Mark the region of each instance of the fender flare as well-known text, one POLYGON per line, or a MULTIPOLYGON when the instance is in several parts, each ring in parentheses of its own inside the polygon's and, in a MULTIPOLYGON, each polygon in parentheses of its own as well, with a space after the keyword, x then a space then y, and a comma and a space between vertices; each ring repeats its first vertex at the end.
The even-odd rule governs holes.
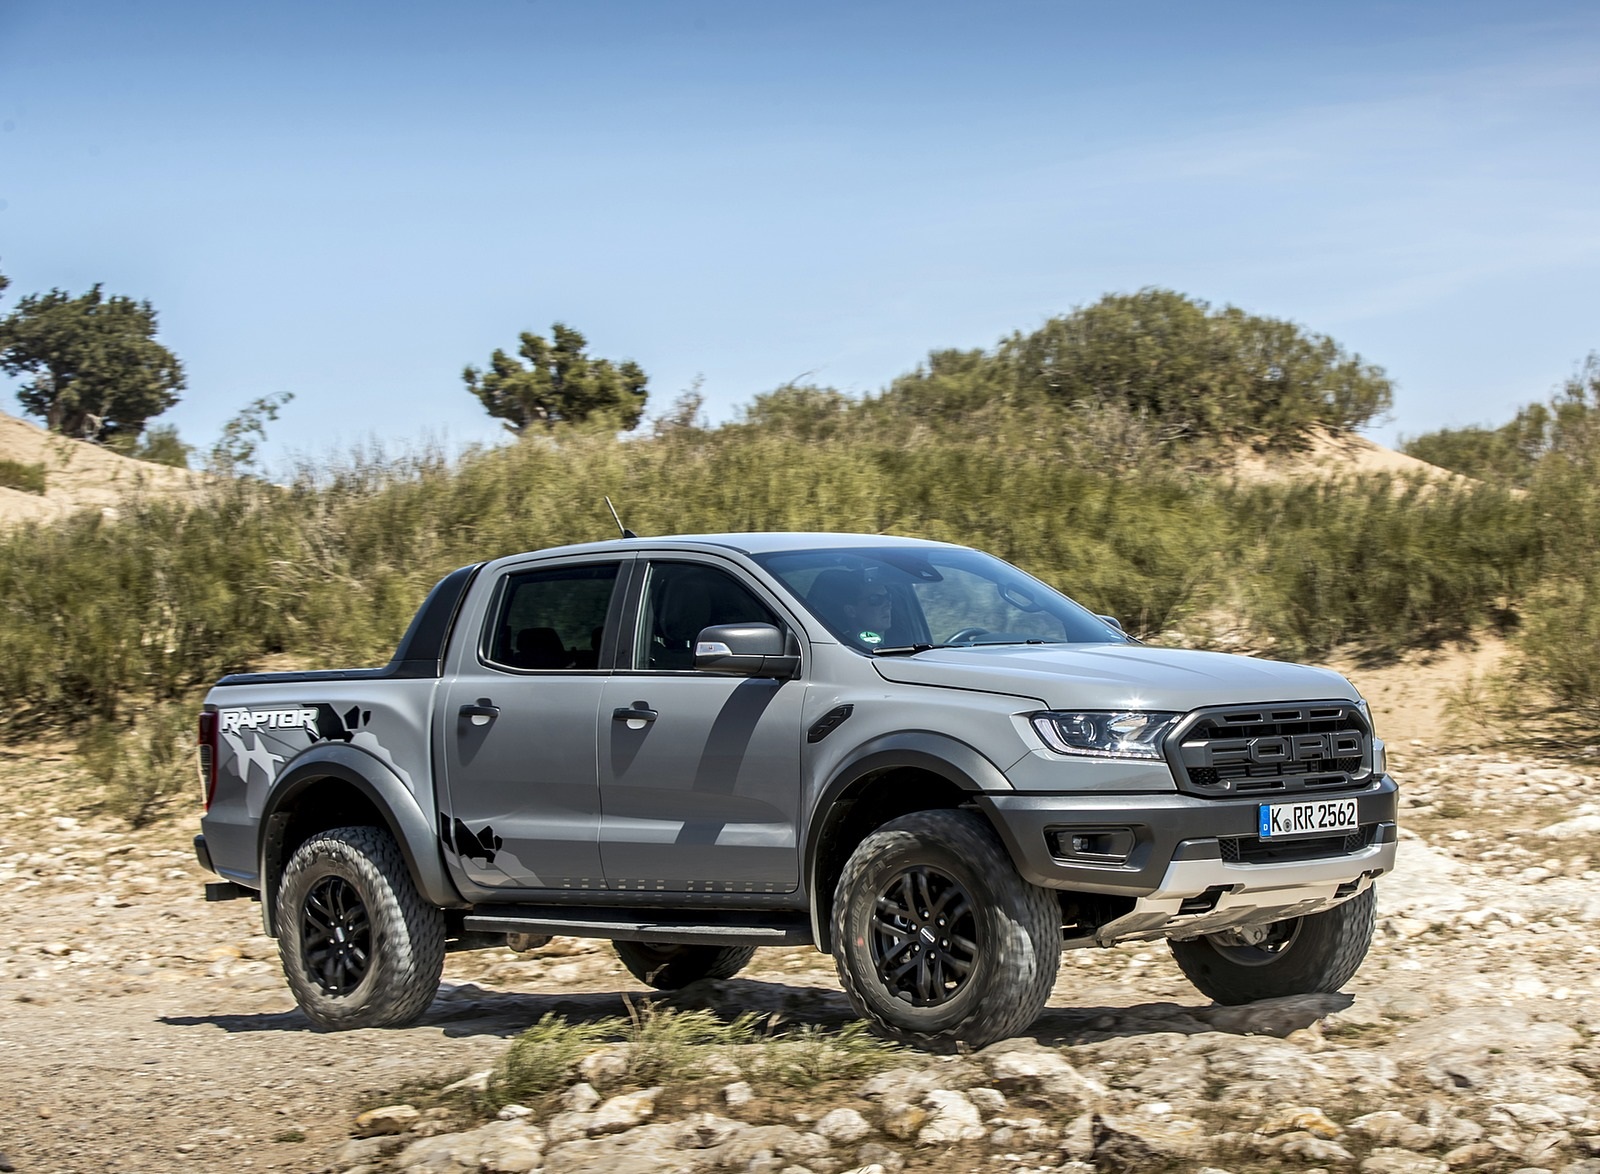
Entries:
POLYGON ((826 912, 831 906, 831 894, 820 892, 821 872, 817 865, 826 835, 839 821, 834 817, 840 803, 853 787, 869 776, 894 769, 919 769, 938 776, 973 797, 986 792, 1010 792, 1015 790, 1000 768, 974 747, 947 734, 928 730, 909 730, 880 735, 856 747, 835 769, 812 809, 814 814, 807 828, 802 858, 813 940, 826 953, 832 938, 826 912))
POLYGON ((432 819, 426 814, 409 788, 389 766, 360 749, 340 743, 318 745, 300 756, 275 781, 266 798, 259 821, 257 857, 262 886, 262 912, 267 934, 277 936, 275 898, 284 861, 269 867, 269 852, 279 848, 288 819, 284 809, 319 781, 331 779, 350 785, 367 799, 378 812, 402 854, 414 884, 424 899, 441 908, 461 908, 467 904, 457 891, 445 867, 432 819))

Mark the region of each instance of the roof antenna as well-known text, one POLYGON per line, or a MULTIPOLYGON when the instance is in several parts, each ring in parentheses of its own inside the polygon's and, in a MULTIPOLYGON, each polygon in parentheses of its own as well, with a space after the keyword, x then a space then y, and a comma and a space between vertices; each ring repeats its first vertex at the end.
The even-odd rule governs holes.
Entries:
POLYGON ((607 495, 604 500, 624 539, 634 539, 638 537, 636 533, 622 525, 616 509, 607 495))

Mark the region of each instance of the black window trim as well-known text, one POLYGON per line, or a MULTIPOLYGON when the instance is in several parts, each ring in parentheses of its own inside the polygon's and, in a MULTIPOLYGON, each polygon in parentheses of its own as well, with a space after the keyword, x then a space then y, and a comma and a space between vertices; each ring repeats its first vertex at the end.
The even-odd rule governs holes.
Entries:
POLYGON ((624 642, 619 638, 615 646, 614 671, 618 676, 736 680, 730 676, 693 669, 658 669, 635 667, 633 662, 638 646, 639 625, 642 618, 642 602, 651 567, 658 563, 691 563, 714 568, 729 575, 771 611, 779 621, 778 627, 786 640, 793 640, 800 650, 801 662, 795 680, 805 676, 807 641, 804 627, 776 593, 746 568, 731 560, 699 551, 645 551, 638 554, 628 586, 624 617, 628 640, 624 642))
POLYGON ((607 553, 574 558, 517 564, 502 569, 483 618, 478 636, 476 655, 479 666, 509 676, 532 677, 612 675, 617 657, 619 623, 625 612, 625 601, 632 590, 637 556, 632 554, 607 553), (618 570, 606 612, 605 629, 595 668, 528 669, 500 663, 490 655, 495 627, 499 619, 511 578, 529 573, 564 570, 576 567, 597 564, 617 564, 618 570))

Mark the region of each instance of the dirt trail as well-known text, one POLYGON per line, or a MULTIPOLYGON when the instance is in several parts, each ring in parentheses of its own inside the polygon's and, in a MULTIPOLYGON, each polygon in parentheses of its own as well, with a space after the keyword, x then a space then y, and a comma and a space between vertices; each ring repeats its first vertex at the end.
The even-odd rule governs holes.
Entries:
MULTIPOLYGON (((536 956, 494 950, 451 956, 440 995, 419 1025, 399 1031, 315 1032, 293 1007, 254 903, 204 904, 188 818, 133 833, 77 802, 82 780, 65 751, 0 749, 0 892, 0 1148, 19 1171, 316 1170, 332 1168, 355 1115, 417 1079, 459 1076, 489 1066, 515 1033, 551 1010, 573 1018, 621 1014, 624 997, 645 995, 604 944, 561 939, 536 956)), ((1600 816, 1600 766, 1539 765, 1419 747, 1397 749, 1394 767, 1406 785, 1407 829, 1400 873, 1382 886, 1380 935, 1366 965, 1348 989, 1380 1030, 1366 1046, 1421 1032, 1432 1016, 1518 1006, 1600 1031, 1593 939, 1600 922, 1599 832, 1543 837, 1536 830, 1572 817, 1600 816), (1382 1008, 1408 1008, 1399 1023, 1382 1008)), ((1173 1015, 1203 1015, 1205 1006, 1159 945, 1067 954, 1048 1009, 1031 1034, 1052 1045, 1123 1036, 1136 1043, 1173 1015)), ((826 957, 799 949, 759 951, 749 971, 719 989, 726 1010, 780 1010, 794 1020, 842 1024, 850 1015, 826 957)))

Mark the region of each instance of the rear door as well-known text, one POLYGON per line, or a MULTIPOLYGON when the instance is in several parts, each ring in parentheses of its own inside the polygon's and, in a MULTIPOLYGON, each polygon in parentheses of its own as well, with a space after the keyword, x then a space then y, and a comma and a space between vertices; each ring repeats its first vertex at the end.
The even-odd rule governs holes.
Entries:
POLYGON ((612 556, 530 564, 505 570, 475 617, 463 617, 477 634, 460 653, 442 695, 438 715, 446 797, 441 830, 453 869, 469 890, 604 888, 598 841, 600 813, 596 757, 596 722, 622 604, 622 588, 631 559, 612 556))
POLYGON ((619 672, 602 685, 598 752, 602 810, 600 852, 608 887, 652 891, 789 892, 798 886, 797 830, 804 680, 745 679, 695 672, 692 647, 701 628, 715 623, 770 622, 787 631, 797 628, 770 594, 717 560, 675 555, 639 560, 629 610, 629 644, 619 651, 619 672))

